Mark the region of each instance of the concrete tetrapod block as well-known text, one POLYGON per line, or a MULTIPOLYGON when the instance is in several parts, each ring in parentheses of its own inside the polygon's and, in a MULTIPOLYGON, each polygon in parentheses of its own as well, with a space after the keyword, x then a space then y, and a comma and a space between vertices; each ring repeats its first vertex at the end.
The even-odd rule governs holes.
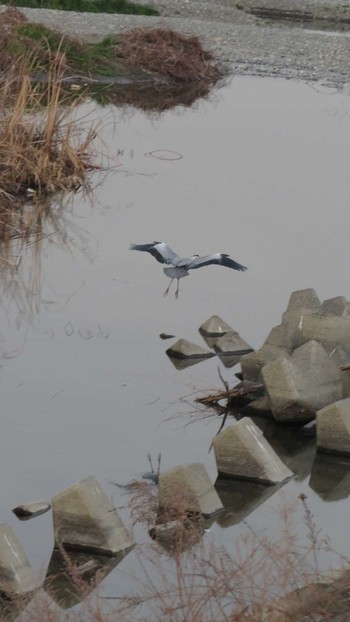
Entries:
POLYGON ((327 299, 323 302, 320 311, 321 315, 326 315, 330 314, 331 315, 342 316, 344 312, 346 313, 349 304, 345 297, 341 296, 327 299))
POLYGON ((316 340, 321 343, 326 350, 330 353, 338 344, 346 350, 350 352, 350 318, 332 315, 308 315, 303 317, 300 326, 300 336, 302 343, 312 340, 316 340))
POLYGON ((52 500, 55 541, 66 549, 83 550, 102 555, 114 556, 130 549, 133 544, 117 512, 95 478, 90 476, 56 495, 52 500))
POLYGON ((219 475, 234 478, 244 478, 268 484, 275 484, 291 478, 293 474, 280 459, 264 437, 262 432, 249 417, 244 417, 240 421, 221 432, 214 438, 213 443, 218 471, 219 475))
POLYGON ((276 420, 294 422, 300 422, 307 421, 315 417, 317 410, 329 404, 342 398, 342 379, 341 372, 327 354, 323 347, 317 341, 310 341, 294 351, 291 357, 286 357, 267 363, 262 370, 262 376, 270 402, 272 412, 276 420))
POLYGON ((291 293, 287 308, 283 315, 284 318, 286 314, 293 312, 304 313, 316 313, 320 310, 321 306, 321 302, 313 288, 306 288, 308 289, 298 290, 291 293))
POLYGON ((161 507, 168 508, 180 508, 190 512, 200 513, 205 517, 209 517, 223 511, 223 506, 210 478, 203 464, 199 463, 193 463, 186 465, 181 465, 159 475, 158 486, 159 484, 159 503, 161 507))
POLYGON ((329 405, 317 412, 316 419, 316 428, 317 450, 333 453, 350 454, 350 398, 346 398, 329 405))
POLYGON ((212 336, 219 336, 229 332, 233 331, 233 328, 229 325, 217 315, 213 315, 205 322, 200 326, 199 331, 202 334, 212 336))
POLYGON ((184 358, 209 358, 215 356, 215 354, 185 339, 179 339, 178 341, 166 350, 166 354, 171 357, 184 358))
POLYGON ((11 527, 6 524, 0 524, 0 593, 9 596, 24 596, 31 593, 40 587, 21 545, 11 527))

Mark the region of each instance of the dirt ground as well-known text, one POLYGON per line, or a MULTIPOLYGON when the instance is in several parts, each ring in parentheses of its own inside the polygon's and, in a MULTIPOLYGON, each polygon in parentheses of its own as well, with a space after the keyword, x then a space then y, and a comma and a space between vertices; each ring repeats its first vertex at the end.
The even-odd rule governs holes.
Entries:
POLYGON ((342 89, 349 81, 350 53, 350 0, 292 0, 238 0, 147 0, 148 4, 156 7, 161 12, 161 17, 77 13, 38 9, 22 9, 31 20, 41 22, 64 33, 94 40, 135 27, 167 27, 186 35, 198 35, 205 47, 213 52, 217 58, 228 64, 233 73, 274 76, 322 82, 342 89))

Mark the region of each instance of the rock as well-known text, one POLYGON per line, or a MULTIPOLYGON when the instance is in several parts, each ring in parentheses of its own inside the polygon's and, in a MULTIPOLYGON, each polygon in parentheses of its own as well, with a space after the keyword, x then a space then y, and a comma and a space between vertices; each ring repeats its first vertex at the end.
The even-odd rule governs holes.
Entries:
POLYGON ((110 556, 114 556, 126 551, 133 547, 133 543, 115 509, 95 478, 90 476, 56 495, 52 500, 53 520, 56 545, 61 545, 68 550, 83 550, 92 553, 110 556))
POLYGON ((311 340, 316 340, 322 344, 326 351, 330 353, 333 349, 339 345, 350 353, 350 317, 344 317, 332 315, 306 315, 301 319, 300 328, 300 334, 301 342, 305 343, 311 340))
POLYGON ((39 588, 40 586, 29 563, 20 543, 11 527, 6 524, 0 524, 0 593, 11 598, 17 596, 21 597, 31 593, 39 588))
POLYGON ((342 381, 341 372, 327 354, 322 346, 316 341, 310 341, 294 351, 290 357, 285 357, 265 364, 262 370, 262 376, 270 402, 272 412, 276 420, 292 422, 303 422, 314 418, 319 409, 342 398, 342 381))
POLYGON ((215 354, 185 339, 180 339, 174 344, 166 350, 166 354, 171 357, 180 358, 202 358, 200 359, 209 358, 215 356, 215 354))
POLYGON ((27 504, 22 504, 15 507, 12 511, 17 517, 23 520, 28 520, 42 514, 47 512, 51 509, 51 505, 48 502, 39 500, 39 501, 32 502, 27 504))
POLYGON ((221 502, 203 464, 199 463, 194 463, 186 465, 181 465, 159 475, 159 502, 160 506, 165 508, 165 511, 171 514, 174 509, 176 514, 180 509, 183 512, 197 513, 207 517, 214 515, 223 509, 221 502))
POLYGON ((245 417, 235 424, 220 433, 214 438, 213 443, 219 476, 248 479, 266 484, 275 484, 286 480, 294 475, 283 463, 264 437, 262 432, 249 417, 245 417))
POLYGON ((316 436, 317 442, 317 450, 335 453, 350 454, 350 397, 331 404, 318 411, 316 417, 317 432, 316 436))
POLYGON ((234 332, 231 326, 230 326, 223 320, 217 315, 213 315, 205 322, 200 326, 199 331, 202 335, 215 336, 220 336, 225 334, 229 332, 234 332))

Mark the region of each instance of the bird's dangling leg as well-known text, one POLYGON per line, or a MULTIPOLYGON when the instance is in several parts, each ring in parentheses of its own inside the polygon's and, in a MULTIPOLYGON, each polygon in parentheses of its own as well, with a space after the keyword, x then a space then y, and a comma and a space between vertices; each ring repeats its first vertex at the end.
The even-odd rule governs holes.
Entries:
POLYGON ((177 280, 177 288, 175 294, 175 298, 178 299, 179 291, 179 283, 180 279, 178 277, 177 280))
POLYGON ((172 278, 169 285, 165 291, 164 293, 164 297, 166 297, 168 295, 170 287, 174 279, 175 278, 172 278))

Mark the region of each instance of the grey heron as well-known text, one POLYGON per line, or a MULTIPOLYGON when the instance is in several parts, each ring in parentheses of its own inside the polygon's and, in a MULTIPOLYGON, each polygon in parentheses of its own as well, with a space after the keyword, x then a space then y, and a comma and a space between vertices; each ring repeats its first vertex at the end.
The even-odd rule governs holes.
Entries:
POLYGON ((170 284, 163 294, 166 296, 174 279, 177 279, 177 287, 174 298, 178 298, 179 290, 179 280, 184 277, 189 275, 189 270, 198 269, 198 268, 213 264, 224 266, 239 271, 244 272, 247 268, 230 258, 228 254, 220 253, 215 253, 203 256, 195 255, 189 258, 178 256, 166 243, 154 241, 153 243, 145 244, 131 244, 128 250, 134 250, 148 252, 159 262, 170 267, 163 268, 165 275, 171 279, 170 284))

